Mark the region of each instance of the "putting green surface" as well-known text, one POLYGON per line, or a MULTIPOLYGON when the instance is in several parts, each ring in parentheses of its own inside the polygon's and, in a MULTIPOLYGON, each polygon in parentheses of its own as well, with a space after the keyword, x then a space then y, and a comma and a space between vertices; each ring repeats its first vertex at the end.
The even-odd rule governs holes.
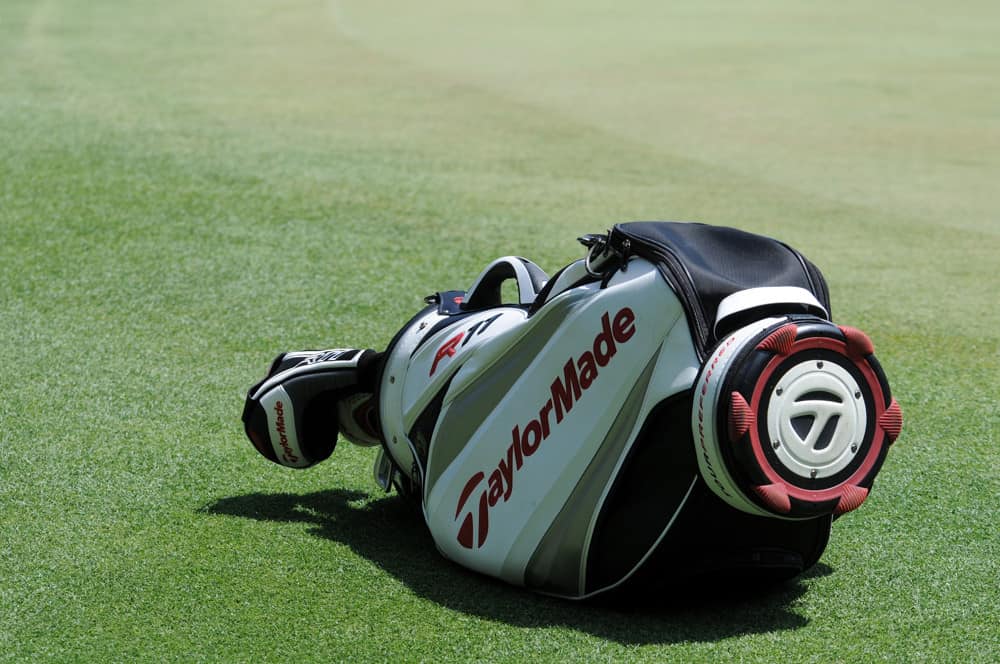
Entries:
POLYGON ((295 0, 146 3, 5 0, 0 7, 0 657, 12 660, 314 661, 620 660, 671 661, 997 661, 1000 657, 997 512, 1000 507, 1000 202, 1000 8, 994 3, 848 2, 822 7, 793 2, 525 2, 495 3, 295 0), (795 582, 758 597, 671 596, 640 608, 581 605, 533 595, 465 571, 439 557, 417 514, 371 484, 372 451, 341 444, 330 461, 303 473, 282 469, 256 455, 238 424, 245 391, 281 349, 343 346, 382 348, 430 291, 468 286, 488 260, 520 253, 552 271, 582 255, 574 237, 632 219, 692 219, 779 236, 821 266, 831 286, 835 320, 869 332, 907 421, 866 505, 837 522, 822 563, 795 582))

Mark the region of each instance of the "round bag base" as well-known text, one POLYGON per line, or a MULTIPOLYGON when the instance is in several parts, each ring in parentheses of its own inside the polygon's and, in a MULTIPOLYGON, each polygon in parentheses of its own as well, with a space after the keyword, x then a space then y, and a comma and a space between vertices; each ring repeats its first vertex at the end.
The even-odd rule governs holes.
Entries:
POLYGON ((720 342, 702 369, 697 382, 692 417, 697 456, 701 473, 709 487, 731 506, 752 514, 794 519, 844 513, 858 507, 866 499, 887 452, 902 428, 902 413, 875 358, 872 343, 863 332, 813 317, 766 319, 737 330, 720 342))

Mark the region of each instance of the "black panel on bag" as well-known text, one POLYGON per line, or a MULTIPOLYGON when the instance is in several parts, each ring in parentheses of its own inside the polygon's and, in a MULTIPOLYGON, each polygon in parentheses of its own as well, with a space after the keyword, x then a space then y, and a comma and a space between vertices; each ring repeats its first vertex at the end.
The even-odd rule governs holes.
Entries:
POLYGON ((830 516, 795 521, 756 516, 739 511, 722 501, 700 480, 674 525, 643 566, 624 584, 605 596, 605 600, 628 599, 653 599, 667 593, 678 593, 683 596, 708 592, 730 592, 753 588, 761 588, 793 578, 815 565, 828 543, 832 521, 830 516))
POLYGON ((413 444, 422 467, 426 468, 429 452, 429 446, 442 409, 444 399, 454 377, 452 375, 421 413, 408 433, 408 437, 413 444))
POLYGON ((702 584, 764 585, 792 578, 816 563, 828 543, 832 519, 828 517, 795 521, 756 516, 739 511, 715 496, 699 477, 690 425, 692 398, 691 392, 666 400, 651 413, 619 473, 598 518, 588 554, 586 592, 591 593, 619 583, 646 556, 646 560, 612 595, 645 594, 702 584))
POLYGON ((648 418, 622 466, 597 519, 587 559, 587 592, 607 586, 620 580, 649 552, 681 503, 698 472, 690 426, 692 395, 688 391, 665 401, 655 408, 648 418))

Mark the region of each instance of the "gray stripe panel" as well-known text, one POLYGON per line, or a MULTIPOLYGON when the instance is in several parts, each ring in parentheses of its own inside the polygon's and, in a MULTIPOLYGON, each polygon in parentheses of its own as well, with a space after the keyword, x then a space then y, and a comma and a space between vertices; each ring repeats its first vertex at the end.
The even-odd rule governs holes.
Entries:
MULTIPOLYGON (((425 487, 432 487, 443 472, 471 440, 476 431, 505 398, 509 397, 510 388, 521 377, 573 310, 579 306, 581 298, 586 294, 582 293, 568 295, 555 301, 535 315, 540 318, 535 326, 465 389, 454 397, 446 412, 435 428, 426 477, 425 487)), ((508 439, 498 441, 498 454, 510 444, 508 439)))
POLYGON ((625 448, 636 422, 660 352, 658 347, 630 392, 621 410, 606 435, 593 459, 586 469, 561 510, 532 555, 525 570, 525 583, 526 587, 576 598, 584 593, 585 571, 581 568, 589 528, 606 487, 613 480, 612 475, 625 448))

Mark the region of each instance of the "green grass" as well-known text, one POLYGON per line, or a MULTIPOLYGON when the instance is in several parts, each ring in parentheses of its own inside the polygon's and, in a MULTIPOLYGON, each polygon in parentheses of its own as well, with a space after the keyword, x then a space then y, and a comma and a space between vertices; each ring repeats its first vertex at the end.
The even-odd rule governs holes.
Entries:
POLYGON ((1000 391, 1000 203, 1000 53, 995 2, 944 9, 936 3, 621 3, 531 3, 254 1, 144 3, 5 0, 0 7, 0 654, 10 660, 300 660, 997 661, 1000 657, 998 398, 1000 391), (801 580, 754 599, 669 597, 637 611, 553 601, 473 575, 443 560, 408 507, 373 490, 370 451, 344 445, 322 466, 299 474, 267 463, 244 441, 238 419, 245 389, 281 349, 339 345, 383 347, 429 291, 467 286, 486 262, 501 254, 525 254, 551 271, 581 254, 573 238, 628 219, 695 219, 775 235, 799 247, 824 269, 832 288, 835 319, 869 331, 906 415, 906 425, 866 506, 837 523, 823 562, 801 580))

